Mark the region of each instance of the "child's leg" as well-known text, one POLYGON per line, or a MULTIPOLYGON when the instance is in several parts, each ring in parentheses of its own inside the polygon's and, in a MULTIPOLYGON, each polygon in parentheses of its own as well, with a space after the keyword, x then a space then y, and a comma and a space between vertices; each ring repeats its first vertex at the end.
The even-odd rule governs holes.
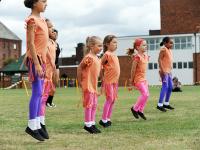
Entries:
POLYGON ((113 85, 113 91, 112 96, 113 94, 113 99, 108 112, 107 119, 109 122, 111 120, 111 116, 112 114, 113 108, 115 101, 117 98, 118 89, 118 85, 119 84, 115 83, 113 85))
POLYGON ((158 106, 161 107, 163 106, 163 101, 165 96, 168 89, 168 79, 167 81, 168 77, 168 74, 165 74, 162 78, 162 87, 160 92, 159 103, 158 101, 158 106))
POLYGON ((107 122, 107 118, 110 107, 112 105, 112 101, 110 100, 106 100, 104 104, 103 112, 102 116, 102 120, 104 123, 107 122))
POLYGON ((84 111, 85 117, 84 122, 85 120, 85 124, 87 127, 91 127, 92 126, 91 121, 92 108, 85 108, 84 111))
POLYGON ((94 92, 93 97, 93 103, 92 107, 91 116, 92 125, 95 125, 95 120, 97 105, 97 103, 98 99, 97 101, 98 98, 96 94, 94 92))
POLYGON ((141 105, 139 111, 143 113, 144 109, 148 99, 149 95, 148 85, 147 82, 142 82, 140 88, 142 89, 140 90, 142 95, 141 100, 141 105))
POLYGON ((147 89, 148 85, 147 87, 146 82, 141 82, 137 84, 136 85, 136 86, 140 92, 141 94, 138 98, 138 99, 135 105, 134 106, 134 110, 137 111, 142 111, 142 113, 145 106, 147 100, 149 96, 148 87, 147 89))
POLYGON ((92 100, 93 96, 92 93, 91 93, 87 91, 88 92, 84 92, 84 100, 83 101, 84 111, 85 117, 84 115, 85 126, 90 127, 92 126, 91 121, 92 123, 92 118, 91 120, 92 116, 91 117, 92 113, 92 107, 93 101, 92 100))
POLYGON ((37 116, 38 110, 41 108, 38 108, 40 104, 40 100, 42 95, 42 89, 41 80, 38 76, 37 78, 35 77, 34 81, 32 83, 32 94, 29 105, 29 120, 28 125, 31 130, 36 130, 37 128, 37 116))
POLYGON ((106 117, 108 117, 108 113, 112 104, 113 98, 113 86, 110 84, 105 85, 107 84, 104 85, 106 94, 106 99, 104 105, 102 117, 102 121, 105 123, 106 123, 108 118, 106 117))
POLYGON ((110 121, 111 120, 112 112, 114 104, 115 101, 111 102, 111 103, 107 116, 107 121, 110 121))
POLYGON ((40 123, 44 125, 45 125, 45 120, 46 106, 46 102, 49 95, 49 92, 51 88, 51 84, 50 81, 45 80, 44 84, 43 88, 44 86, 43 93, 41 100, 41 104, 40 115, 40 123))
POLYGON ((169 102, 172 90, 173 86, 172 83, 173 85, 172 80, 172 78, 170 74, 168 74, 168 81, 167 79, 168 83, 168 87, 166 95, 164 104, 167 105, 169 105, 169 102))

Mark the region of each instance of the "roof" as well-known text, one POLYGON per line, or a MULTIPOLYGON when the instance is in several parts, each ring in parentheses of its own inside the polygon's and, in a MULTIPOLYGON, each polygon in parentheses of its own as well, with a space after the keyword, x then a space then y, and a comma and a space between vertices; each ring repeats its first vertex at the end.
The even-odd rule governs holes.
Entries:
POLYGON ((12 73, 10 72, 14 73, 27 72, 28 72, 27 67, 26 69, 26 65, 23 65, 22 69, 20 69, 21 65, 23 62, 24 56, 26 55, 22 55, 22 56, 13 62, 7 65, 3 68, 2 68, 1 72, 7 73, 9 72, 12 73))
POLYGON ((21 39, 14 33, 9 29, 1 22, 0 23, 0 38, 5 39, 13 40, 17 40, 21 41, 21 39))

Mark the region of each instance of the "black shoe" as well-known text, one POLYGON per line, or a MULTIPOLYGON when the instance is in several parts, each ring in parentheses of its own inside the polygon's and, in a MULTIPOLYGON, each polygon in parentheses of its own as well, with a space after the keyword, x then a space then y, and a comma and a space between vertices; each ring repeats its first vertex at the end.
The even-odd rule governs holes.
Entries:
POLYGON ((95 133, 95 132, 92 126, 90 127, 84 126, 84 129, 90 133, 92 134, 95 133))
POLYGON ((164 112, 168 111, 162 106, 157 106, 157 109, 163 112, 164 112))
POLYGON ((169 105, 163 105, 163 107, 171 110, 175 109, 175 108, 169 105))
POLYGON ((138 115, 145 120, 146 120, 146 118, 144 114, 145 113, 143 113, 139 111, 138 110, 138 115))
POLYGON ((93 130, 94 128, 95 133, 101 133, 101 131, 94 125, 92 125, 93 130))
POLYGON ((131 111, 134 117, 137 119, 139 118, 138 113, 132 108, 134 107, 131 107, 131 111))
POLYGON ((38 130, 41 136, 46 139, 49 139, 49 137, 48 133, 46 129, 46 126, 41 124, 41 129, 38 130))
POLYGON ((104 128, 109 127, 109 126, 108 122, 104 123, 101 119, 99 122, 100 125, 104 127, 104 128))
POLYGON ((109 121, 107 122, 110 127, 112 124, 112 123, 113 122, 109 121))
POLYGON ((28 126, 25 130, 26 133, 30 135, 34 138, 40 141, 44 141, 44 138, 39 134, 38 130, 31 130, 28 126))

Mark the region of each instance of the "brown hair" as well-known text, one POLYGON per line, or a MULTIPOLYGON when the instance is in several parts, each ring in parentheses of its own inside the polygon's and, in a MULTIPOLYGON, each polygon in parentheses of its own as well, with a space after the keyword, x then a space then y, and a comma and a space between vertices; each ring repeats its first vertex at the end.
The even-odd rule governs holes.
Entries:
POLYGON ((118 38, 114 35, 108 35, 104 38, 103 43, 103 52, 105 53, 108 49, 107 44, 109 44, 113 39, 118 38))
POLYGON ((87 37, 86 40, 86 44, 84 50, 84 56, 90 52, 91 48, 91 46, 95 45, 97 40, 101 40, 101 38, 97 36, 90 36, 92 37, 87 37))

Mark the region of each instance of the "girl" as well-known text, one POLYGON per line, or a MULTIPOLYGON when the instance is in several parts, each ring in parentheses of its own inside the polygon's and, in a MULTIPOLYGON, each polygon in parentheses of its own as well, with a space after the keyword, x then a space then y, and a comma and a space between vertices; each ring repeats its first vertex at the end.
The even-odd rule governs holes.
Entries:
POLYGON ((140 91, 141 95, 139 96, 137 101, 136 103, 131 109, 133 115, 137 120, 139 117, 139 116, 145 120, 146 120, 146 118, 143 112, 149 96, 148 84, 145 75, 146 77, 146 70, 149 58, 145 53, 147 49, 147 45, 145 40, 139 38, 135 40, 134 44, 133 49, 129 49, 127 53, 130 57, 131 55, 133 59, 132 63, 131 76, 130 81, 133 86, 140 91), (135 55, 134 53, 136 49, 137 53, 135 55))
POLYGON ((27 133, 33 137, 34 138, 40 141, 44 141, 43 132, 41 128, 40 121, 40 117, 41 99, 43 88, 43 79, 45 72, 45 71, 44 67, 46 62, 46 58, 48 38, 48 29, 47 25, 45 21, 40 15, 41 12, 44 12, 47 5, 47 0, 25 0, 24 5, 32 10, 30 16, 26 19, 26 23, 27 27, 26 29, 27 43, 26 62, 28 69, 29 75, 29 79, 32 83, 32 94, 29 105, 29 115, 28 126, 25 131, 27 133))
POLYGON ((85 115, 85 124, 84 129, 90 133, 92 134, 95 133, 100 133, 101 131, 95 127, 95 119, 97 103, 97 99, 98 93, 97 88, 98 78, 100 71, 100 61, 97 55, 102 49, 102 42, 100 38, 95 36, 91 36, 93 37, 88 37, 86 41, 86 48, 85 55, 83 59, 79 65, 77 71, 77 77, 80 85, 82 89, 83 95, 83 104, 85 115))
POLYGON ((50 20, 46 19, 47 27, 48 25, 49 36, 48 49, 47 54, 46 69, 46 73, 43 88, 44 88, 42 97, 42 101, 40 115, 40 120, 41 126, 45 134, 45 138, 48 139, 49 139, 48 132, 47 132, 45 124, 46 102, 49 95, 49 93, 51 90, 55 91, 55 88, 53 83, 52 80, 53 73, 54 73, 56 68, 55 67, 55 61, 54 63, 55 58, 56 44, 52 39, 54 36, 53 26, 50 20))
POLYGON ((162 86, 160 94, 160 97, 158 102, 157 109, 163 112, 166 112, 166 109, 164 108, 170 109, 174 109, 173 107, 169 105, 169 102, 172 90, 172 74, 171 76, 172 64, 173 61, 172 57, 172 53, 171 49, 173 46, 173 42, 169 37, 165 37, 160 44, 160 46, 162 46, 160 50, 158 61, 160 70, 159 71, 160 76, 162 80, 162 86), (165 98, 164 106, 163 104, 164 96, 165 98))
MULTIPOLYGON (((55 88, 59 81, 59 66, 58 61, 60 53, 60 49, 59 45, 56 41, 58 36, 58 32, 55 28, 54 31, 54 35, 52 39, 54 40, 54 43, 55 41, 57 46, 56 49, 56 56, 55 61, 56 69, 56 73, 53 74, 53 79, 52 79, 54 83, 55 88)), ((51 90, 48 98, 46 104, 47 107, 56 107, 56 106, 53 102, 52 103, 53 99, 55 92, 54 90, 51 90)))
POLYGON ((98 123, 104 127, 107 127, 111 125, 112 122, 110 121, 112 113, 113 106, 117 97, 118 87, 118 83, 120 72, 120 67, 118 58, 115 54, 114 52, 116 51, 117 47, 117 41, 116 36, 112 35, 109 35, 105 37, 103 43, 104 50, 104 54, 102 58, 101 63, 103 67, 104 72, 103 73, 103 80, 102 86, 105 90, 106 97, 106 101, 105 101, 103 110, 102 119, 98 123))

